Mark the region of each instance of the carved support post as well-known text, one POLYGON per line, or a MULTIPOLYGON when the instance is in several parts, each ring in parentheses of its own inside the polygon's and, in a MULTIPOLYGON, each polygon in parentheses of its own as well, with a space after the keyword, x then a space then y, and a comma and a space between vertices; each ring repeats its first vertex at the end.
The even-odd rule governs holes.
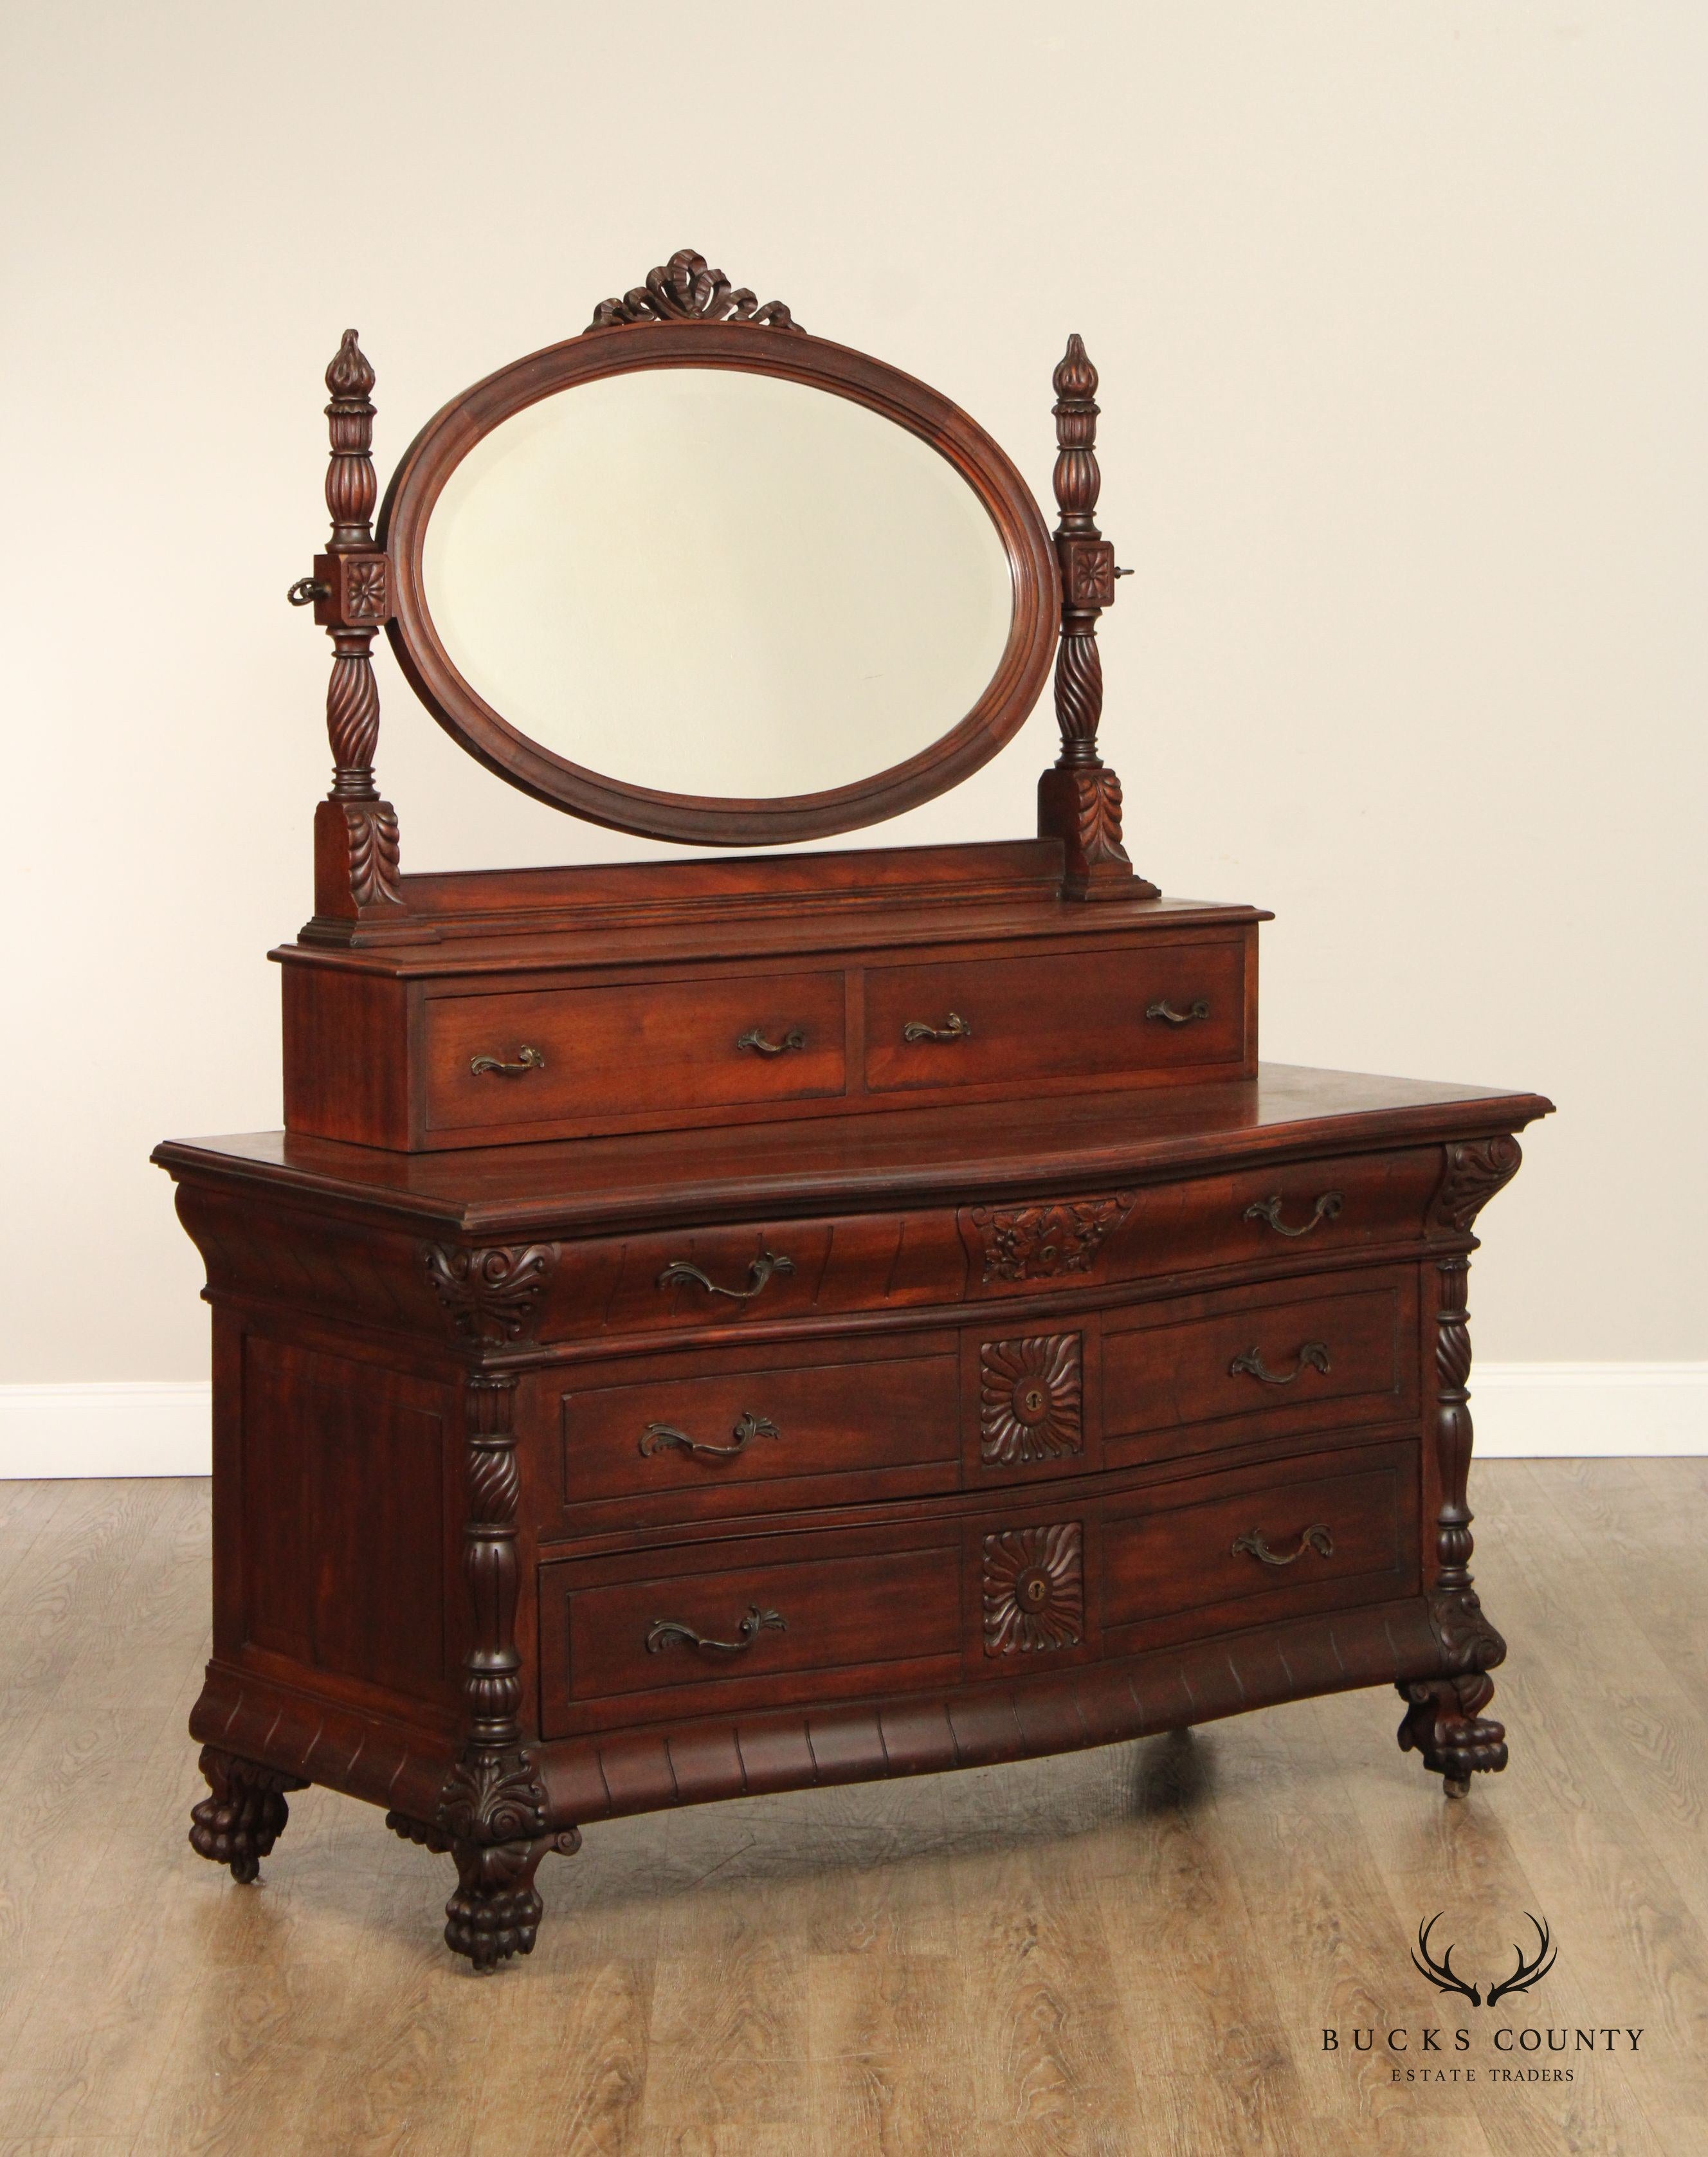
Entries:
POLYGON ((1136 877, 1122 842, 1122 801, 1119 779, 1101 759, 1096 746, 1103 701, 1103 680, 1096 627, 1101 611, 1114 601, 1117 571, 1112 546, 1103 539, 1093 517, 1100 491, 1100 472, 1095 453, 1098 375, 1076 333, 1053 376, 1057 457, 1052 482, 1060 514, 1055 539, 1062 588, 1061 631, 1055 680, 1055 704, 1062 744, 1057 763, 1039 780, 1040 835, 1062 838, 1067 853, 1063 895, 1080 899, 1156 897, 1157 888, 1136 877))
POLYGON ((388 1815, 395 1830, 435 1850, 450 1850, 458 1869, 458 1887, 446 1907, 445 1943, 484 1974, 507 1957, 532 1951, 543 1907, 532 1881, 541 1858, 553 1849, 568 1855, 579 1846, 579 1830, 548 1829, 546 1791, 522 1743, 521 1660, 514 1633, 519 1578, 516 1543, 520 1484, 514 1428, 515 1375, 476 1371, 466 1381, 468 1508, 464 1545, 471 1632, 464 1664, 465 1741, 460 1758, 445 1779, 432 1825, 388 1815))
POLYGON ((293 604, 313 602, 315 618, 332 639, 333 652, 326 718, 334 764, 333 785, 316 815, 316 917, 305 933, 311 940, 349 942, 365 917, 395 918, 401 907, 399 831, 395 811, 378 793, 373 769, 379 723, 379 700, 372 662, 373 641, 389 614, 388 563, 371 530, 378 486, 372 457, 373 371, 350 329, 326 372, 330 454, 325 493, 332 527, 327 552, 316 557, 313 576, 291 587, 293 604))
MULTIPOLYGON (((1402 1750, 1417 1749, 1427 1769, 1442 1773, 1447 1795, 1464 1796, 1472 1772, 1500 1770, 1509 1760, 1503 1725, 1482 1715, 1494 1691, 1488 1672, 1505 1660, 1506 1644, 1484 1614, 1469 1570, 1474 1547, 1467 1495, 1473 1440, 1468 1384, 1472 1359, 1467 1298, 1469 1252, 1438 1261, 1435 1441, 1441 1499, 1436 1521, 1434 1578, 1427 1595, 1431 1625, 1442 1647, 1446 1675, 1399 1686, 1408 1707, 1397 1736, 1402 1750)), ((1516 1172, 1521 1156, 1515 1140, 1505 1136, 1447 1147, 1444 1177, 1431 1210, 1433 1226, 1469 1238, 1472 1223, 1483 1204, 1516 1172)))

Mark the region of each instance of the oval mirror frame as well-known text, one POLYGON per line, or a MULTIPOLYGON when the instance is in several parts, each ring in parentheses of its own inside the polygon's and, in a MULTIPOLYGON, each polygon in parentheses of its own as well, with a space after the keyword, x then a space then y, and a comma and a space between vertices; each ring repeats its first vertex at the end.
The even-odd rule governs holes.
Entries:
POLYGON ((764 322, 704 321, 627 323, 595 329, 504 367, 446 404, 416 437, 392 477, 376 535, 390 559, 394 597, 388 636, 407 679, 440 724, 479 762, 523 791, 587 821, 637 836, 706 846, 776 846, 847 831, 886 820, 948 790, 988 761, 1014 736, 1034 708, 1055 657, 1061 591, 1054 548, 1030 490, 999 445, 959 408, 918 380, 854 349, 764 322), (756 799, 696 796, 656 790, 604 775, 554 753, 512 725, 470 685, 451 661, 430 616, 422 574, 427 526, 441 492, 464 457, 498 425, 543 398, 610 375, 669 367, 722 368, 776 376, 847 398, 910 431, 948 460, 987 511, 1008 559, 1014 602, 1007 639, 994 675, 971 709, 915 755, 867 777, 823 792, 756 799))

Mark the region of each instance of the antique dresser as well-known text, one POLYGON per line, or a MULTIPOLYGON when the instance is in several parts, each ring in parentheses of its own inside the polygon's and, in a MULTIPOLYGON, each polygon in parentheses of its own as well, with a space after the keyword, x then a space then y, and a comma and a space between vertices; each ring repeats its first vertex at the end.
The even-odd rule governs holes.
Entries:
POLYGON ((1336 1688, 1397 1686, 1401 1743, 1455 1795, 1507 1758, 1488 1674, 1505 1651, 1470 1584, 1466 1273, 1479 1209, 1513 1176, 1539 1096, 1258 1063, 1256 908, 1163 898, 1129 861, 1117 777, 1100 757, 1098 621, 1122 574, 1097 525, 1096 374, 1078 337, 1055 371, 1055 533, 1002 450, 948 399, 884 364, 814 335, 684 250, 568 341, 503 368, 443 408, 404 456, 374 526, 373 372, 350 332, 329 368, 331 543, 291 595, 330 634, 332 789, 316 812, 314 917, 282 950, 285 1130, 161 1145, 214 1309, 214 1654, 191 1724, 212 1794, 194 1807, 193 1847, 250 1882, 310 1782, 373 1801, 395 1831, 455 1862, 445 1939, 481 1970, 534 1944, 541 1857, 574 1851, 587 1823, 666 1805, 1094 1747, 1336 1688), (403 874, 396 815, 376 790, 374 638, 383 628, 420 701, 490 770, 580 818, 701 850, 626 866, 403 874), (883 851, 799 848, 927 801, 991 758, 1025 721, 1052 667, 1061 754, 1040 781, 1036 838, 883 851))

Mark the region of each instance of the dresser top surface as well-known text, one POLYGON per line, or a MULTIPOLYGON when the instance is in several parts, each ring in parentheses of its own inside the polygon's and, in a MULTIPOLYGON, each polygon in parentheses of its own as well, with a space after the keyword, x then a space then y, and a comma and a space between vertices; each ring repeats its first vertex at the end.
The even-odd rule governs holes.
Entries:
POLYGON ((490 1237, 552 1232, 574 1234, 639 1226, 1076 1192, 1114 1180, 1145 1181, 1237 1165, 1515 1131, 1553 1107, 1536 1094, 1267 1063, 1252 1080, 1028 1100, 972 1104, 865 1116, 408 1154, 274 1131, 162 1142, 152 1157, 176 1177, 352 1212, 490 1237))

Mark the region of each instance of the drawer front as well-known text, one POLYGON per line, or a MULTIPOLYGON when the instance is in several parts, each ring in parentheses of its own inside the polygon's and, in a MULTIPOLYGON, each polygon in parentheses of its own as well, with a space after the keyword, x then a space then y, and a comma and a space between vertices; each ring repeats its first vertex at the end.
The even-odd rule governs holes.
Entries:
POLYGON ((604 1367, 560 1395, 563 1532, 596 1532, 610 1525, 649 1526, 740 1512, 854 1502, 954 1487, 960 1459, 959 1364, 954 1337, 923 1336, 883 1344, 874 1352, 857 1343, 769 1352, 763 1363, 749 1356, 654 1358, 641 1368, 604 1367))
POLYGON ((1420 1354, 1415 1269, 1392 1267, 1169 1301, 1106 1315, 1102 1331, 1102 1381, 1105 1463, 1112 1466, 1201 1451, 1300 1430, 1400 1419, 1417 1411, 1420 1354))
POLYGON ((1304 1259, 1419 1239, 1443 1169, 1440 1147, 1420 1147, 1390 1153, 1328 1160, 1155 1185, 1036 1198, 1011 1204, 972 1203, 959 1209, 960 1233, 969 1255, 970 1291, 991 1297, 1035 1294, 1039 1285, 1057 1279, 1089 1286, 1258 1263, 1304 1259))
POLYGON ((949 1681, 959 1672, 962 1623, 959 1553, 956 1526, 916 1520, 888 1528, 764 1538, 593 1561, 559 1561, 540 1568, 542 1722, 547 1737, 624 1722, 851 1695, 899 1685, 949 1681))
POLYGON ((761 1326, 851 1311, 880 1311, 958 1302, 964 1293, 967 1265, 953 1213, 943 1212, 795 1220, 596 1240, 565 1247, 548 1290, 541 1329, 543 1339, 761 1326))
POLYGON ((1105 1503, 1102 1523, 1103 1628, 1105 1652, 1128 1653, 1272 1619, 1415 1593, 1419 1582, 1417 1446, 1407 1439, 1337 1454, 1309 1455, 1228 1475, 1160 1485, 1105 1503))
POLYGON ((820 972, 430 999, 424 1021, 427 1123, 433 1131, 489 1129, 671 1110, 684 1111, 841 1094, 845 1079, 845 990, 840 970, 820 972))
POLYGON ((869 969, 866 976, 866 1084, 872 1092, 1069 1079, 1176 1075, 1211 1068, 1237 1070, 1246 1057, 1245 945, 1243 940, 1163 945, 1150 940, 1142 945, 1089 952, 1001 959, 969 959, 869 969))

